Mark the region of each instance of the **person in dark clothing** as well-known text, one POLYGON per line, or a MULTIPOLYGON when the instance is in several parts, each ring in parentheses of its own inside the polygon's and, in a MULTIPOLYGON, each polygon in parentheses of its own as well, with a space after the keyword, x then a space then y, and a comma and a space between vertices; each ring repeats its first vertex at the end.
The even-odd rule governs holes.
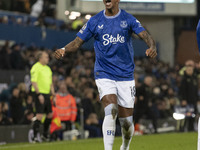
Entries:
POLYGON ((90 114, 89 115, 85 122, 84 129, 89 131, 89 137, 98 137, 102 136, 101 127, 99 123, 99 121, 97 115, 98 114, 92 113, 90 114))
POLYGON ((31 94, 30 93, 27 97, 26 102, 26 110, 30 112, 34 112, 33 106, 34 108, 33 102, 33 98, 31 94))
POLYGON ((81 105, 84 110, 84 119, 85 123, 84 125, 84 129, 89 131, 89 137, 100 137, 102 135, 101 130, 101 128, 98 116, 97 115, 95 112, 94 105, 93 107, 93 103, 95 96, 93 90, 94 89, 87 88, 86 90, 85 88, 84 95, 84 99, 82 99, 81 104, 81 105))
MULTIPOLYGON (((196 113, 196 107, 198 99, 198 79, 197 75, 194 71, 194 67, 190 65, 186 65, 186 69, 183 76, 180 87, 179 96, 180 96, 181 104, 185 103, 184 104, 194 108, 194 109, 196 113)), ((187 125, 188 131, 194 131, 194 123, 195 119, 193 117, 189 117, 186 121, 188 125, 188 127, 187 125)))
POLYGON ((11 58, 10 57, 12 68, 15 69, 24 69, 23 59, 20 51, 20 46, 18 45, 14 45, 13 48, 13 50, 10 56, 11 58))
POLYGON ((0 68, 5 69, 11 69, 11 65, 10 60, 11 62, 10 58, 11 50, 9 47, 9 41, 6 41, 4 45, 0 50, 0 68))
POLYGON ((186 65, 186 71, 185 69, 184 75, 182 79, 180 87, 180 91, 179 94, 182 101, 186 101, 187 103, 187 104, 191 105, 196 106, 196 105, 198 98, 198 78, 196 73, 194 73, 194 68, 192 66, 188 65, 187 67, 186 65))
POLYGON ((154 130, 155 134, 157 131, 157 119, 156 115, 154 111, 154 105, 152 103, 151 98, 153 97, 152 86, 152 77, 148 76, 146 76, 144 80, 144 82, 141 87, 138 88, 136 93, 137 100, 135 104, 134 115, 135 125, 137 125, 138 124, 140 119, 145 115, 150 119, 151 119, 153 123, 154 130))
POLYGON ((85 95, 81 102, 81 105, 84 110, 84 118, 87 119, 91 113, 95 113, 94 108, 92 103, 93 97, 93 90, 88 88, 89 89, 85 89, 85 95))
POLYGON ((11 121, 9 119, 5 114, 3 111, 4 104, 1 102, 0 103, 0 126, 3 125, 11 125, 11 121))
POLYGON ((26 111, 24 116, 20 122, 20 124, 24 124, 28 125, 32 123, 32 118, 34 117, 34 113, 28 110, 26 111))
POLYGON ((10 106, 11 116, 13 120, 14 125, 15 124, 19 124, 21 121, 24 115, 24 112, 22 102, 22 98, 21 100, 19 96, 20 90, 16 87, 15 87, 12 92, 12 96, 10 100, 10 106))

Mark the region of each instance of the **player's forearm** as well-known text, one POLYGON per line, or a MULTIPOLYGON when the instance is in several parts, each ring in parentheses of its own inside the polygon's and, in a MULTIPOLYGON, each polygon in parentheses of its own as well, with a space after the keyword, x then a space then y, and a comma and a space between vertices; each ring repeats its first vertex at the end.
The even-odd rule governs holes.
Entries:
POLYGON ((36 82, 32 82, 32 86, 34 87, 36 93, 39 94, 40 93, 39 90, 38 86, 36 82))
POLYGON ((142 31, 139 35, 146 43, 149 47, 151 49, 156 50, 156 44, 151 35, 146 32, 148 31, 142 31))
POLYGON ((64 47, 65 48, 65 52, 72 52, 76 51, 80 48, 83 43, 83 40, 78 37, 64 47))

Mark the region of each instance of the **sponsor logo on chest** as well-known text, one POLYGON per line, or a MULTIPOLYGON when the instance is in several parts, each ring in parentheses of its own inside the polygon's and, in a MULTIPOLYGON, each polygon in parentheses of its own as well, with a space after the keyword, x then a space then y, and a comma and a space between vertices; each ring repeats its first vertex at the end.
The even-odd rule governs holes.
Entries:
POLYGON ((110 44, 111 42, 111 44, 124 43, 125 41, 125 37, 120 35, 121 34, 117 34, 117 36, 116 37, 112 35, 106 34, 105 33, 102 37, 104 41, 103 42, 104 47, 105 46, 110 44))

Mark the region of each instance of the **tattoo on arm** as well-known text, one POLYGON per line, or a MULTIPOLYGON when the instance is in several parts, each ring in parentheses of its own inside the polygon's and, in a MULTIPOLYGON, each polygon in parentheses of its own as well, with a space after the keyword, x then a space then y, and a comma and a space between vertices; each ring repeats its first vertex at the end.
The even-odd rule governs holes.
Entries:
POLYGON ((78 50, 84 42, 81 38, 78 37, 77 36, 74 40, 65 46, 66 52, 73 52, 78 50))
POLYGON ((156 46, 155 42, 151 36, 151 35, 146 32, 148 31, 141 31, 143 32, 139 33, 139 35, 146 43, 149 47, 149 48, 154 49, 156 50, 156 46))

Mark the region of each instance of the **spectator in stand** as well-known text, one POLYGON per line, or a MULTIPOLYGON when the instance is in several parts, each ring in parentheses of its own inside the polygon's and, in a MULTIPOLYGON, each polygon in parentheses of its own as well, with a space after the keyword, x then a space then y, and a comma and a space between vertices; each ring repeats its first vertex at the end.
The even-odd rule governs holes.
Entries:
POLYGON ((10 56, 11 54, 11 50, 9 46, 9 41, 5 41, 5 42, 4 46, 0 49, 0 68, 5 69, 11 69, 11 65, 10 60, 11 62, 10 58, 11 60, 10 56))
POLYGON ((24 112, 22 103, 22 99, 20 97, 20 90, 16 87, 15 87, 12 92, 12 96, 10 100, 10 109, 12 120, 13 118, 13 123, 15 124, 19 124, 21 121, 24 115, 24 112))
POLYGON ((37 18, 39 17, 43 10, 44 1, 42 0, 37 0, 35 4, 34 3, 31 9, 31 14, 30 15, 37 18))
POLYGON ((20 45, 16 44, 15 45, 14 44, 12 48, 11 59, 11 64, 13 69, 24 69, 24 67, 23 60, 24 60, 21 53, 20 49, 21 49, 20 45))
POLYGON ((66 82, 61 82, 59 86, 59 89, 56 95, 56 100, 55 105, 56 103, 56 109, 58 117, 60 118, 63 123, 65 123, 66 127, 65 131, 66 130, 71 130, 72 124, 73 126, 76 119, 77 113, 76 101, 74 97, 67 91, 67 87, 65 83, 66 82))
MULTIPOLYGON (((180 89, 179 93, 181 101, 182 104, 189 105, 189 106, 194 108, 196 113, 196 107, 198 99, 199 99, 198 94, 198 77, 195 71, 194 70, 194 66, 189 64, 187 64, 184 73, 183 77, 181 82, 180 89)), ((188 123, 189 121, 188 129, 189 131, 193 131, 194 129, 194 123, 195 119, 191 117, 190 116, 188 123)))
POLYGON ((91 113, 95 113, 94 108, 92 103, 94 98, 93 91, 94 90, 90 88, 86 88, 84 91, 84 95, 82 100, 81 101, 81 105, 84 110, 84 118, 87 119, 91 113))
POLYGON ((190 67, 195 68, 195 62, 192 60, 188 60, 185 62, 185 66, 183 67, 179 70, 179 73, 182 77, 185 73, 185 69, 186 71, 187 66, 192 66, 190 67))
POLYGON ((8 16, 3 16, 2 19, 1 23, 2 22, 4 24, 8 24, 9 21, 8 16))
POLYGON ((22 103, 24 110, 26 106, 26 101, 28 94, 28 89, 26 88, 26 84, 24 83, 19 83, 18 86, 19 91, 20 90, 19 94, 19 98, 22 99, 22 103))
POLYGON ((134 115, 136 127, 139 122, 139 121, 145 114, 150 120, 151 118, 153 125, 155 134, 156 132, 157 134, 157 117, 154 110, 154 104, 151 98, 153 97, 152 84, 153 79, 152 78, 151 76, 147 76, 144 78, 144 82, 142 86, 137 89, 136 95, 137 99, 135 105, 135 111, 134 115))
POLYGON ((94 99, 96 98, 94 92, 94 90, 90 88, 86 88, 84 91, 84 95, 82 101, 81 100, 81 105, 84 110, 84 114, 85 124, 84 129, 89 131, 89 137, 99 137, 101 134, 101 127, 102 121, 99 121, 99 119, 96 113, 94 112, 99 111, 101 110, 96 110, 94 109, 99 107, 99 106, 94 103, 95 101, 94 99), (95 107, 94 107, 95 105, 97 106, 95 107))
POLYGON ((26 124, 27 125, 32 123, 32 118, 34 117, 34 113, 28 110, 28 111, 25 112, 24 116, 21 121, 20 124, 26 124))
POLYGON ((93 103, 94 111, 97 115, 100 122, 101 123, 103 123, 103 119, 105 114, 104 113, 104 109, 102 103, 101 104, 99 96, 95 93, 94 94, 95 100, 91 103, 93 103))
POLYGON ((180 105, 175 106, 175 112, 181 114, 185 115, 185 118, 181 119, 182 120, 177 120, 177 129, 176 127, 177 131, 185 132, 183 131, 190 131, 194 130, 192 129, 194 125, 193 118, 194 111, 194 107, 192 105, 188 105, 186 101, 182 101, 180 105))
POLYGON ((86 118, 84 129, 89 131, 89 137, 98 137, 102 136, 101 130, 101 126, 100 126, 98 118, 96 113, 93 113, 89 114, 89 115, 87 119, 86 118))
POLYGON ((68 76, 65 78, 65 82, 67 86, 67 88, 70 94, 71 93, 72 95, 76 95, 76 89, 75 91, 76 88, 71 76, 68 76))
POLYGON ((27 97, 26 102, 26 108, 25 113, 30 112, 34 112, 34 109, 33 98, 31 94, 30 93, 27 97))
POLYGON ((167 93, 168 97, 167 95, 166 100, 168 101, 170 109, 170 113, 171 115, 170 115, 171 117, 173 113, 175 109, 175 106, 180 105, 180 101, 176 95, 174 94, 176 94, 174 90, 172 90, 174 89, 170 87, 168 90, 168 95, 167 93))
POLYGON ((0 102, 0 125, 10 125, 11 123, 10 119, 6 116, 3 109, 4 109, 4 103, 0 102))

